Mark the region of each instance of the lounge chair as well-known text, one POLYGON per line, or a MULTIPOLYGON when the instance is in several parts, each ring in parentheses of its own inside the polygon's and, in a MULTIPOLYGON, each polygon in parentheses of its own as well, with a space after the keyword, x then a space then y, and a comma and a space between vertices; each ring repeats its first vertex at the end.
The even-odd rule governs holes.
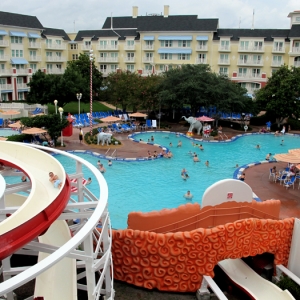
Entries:
POLYGON ((296 176, 294 176, 289 179, 290 180, 285 181, 284 185, 285 185, 286 188, 290 188, 288 187, 293 186, 293 190, 294 189, 294 185, 296 180, 296 176))
POLYGON ((276 182, 278 180, 280 183, 280 185, 285 181, 287 177, 286 173, 282 172, 279 172, 279 175, 275 176, 274 182, 276 182))
POLYGON ((152 121, 149 119, 147 119, 146 122, 146 127, 151 128, 152 128, 152 121))
POLYGON ((112 130, 113 128, 114 132, 121 133, 124 131, 121 131, 115 123, 112 124, 112 130))
POLYGON ((152 128, 158 129, 157 128, 157 120, 152 120, 152 128))
POLYGON ((0 127, 3 127, 4 123, 4 119, 2 118, 0 118, 0 127))

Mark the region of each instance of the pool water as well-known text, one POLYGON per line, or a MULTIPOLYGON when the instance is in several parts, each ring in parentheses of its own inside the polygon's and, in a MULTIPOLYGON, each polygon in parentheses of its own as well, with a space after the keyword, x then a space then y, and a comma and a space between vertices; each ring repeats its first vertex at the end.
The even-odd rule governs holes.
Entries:
MULTIPOLYGON (((113 228, 122 229, 127 227, 127 217, 129 212, 134 211, 146 212, 166 208, 174 208, 191 201, 182 197, 189 189, 194 196, 192 202, 201 203, 203 192, 212 184, 219 180, 233 177, 236 164, 240 166, 258 161, 263 161, 267 153, 273 154, 288 152, 288 149, 299 148, 300 140, 297 136, 274 137, 274 135, 262 134, 245 136, 228 143, 213 143, 194 141, 195 143, 203 145, 203 152, 196 146, 192 146, 192 140, 184 136, 177 136, 172 133, 155 132, 157 133, 141 133, 135 135, 134 139, 146 141, 153 136, 156 143, 169 148, 169 143, 174 145, 170 148, 174 155, 172 159, 163 158, 147 161, 132 162, 114 161, 110 168, 105 159, 100 159, 107 171, 104 176, 108 184, 109 192, 109 210, 113 228), (190 178, 184 181, 180 175, 182 168, 186 168, 190 178), (194 163, 189 151, 196 152, 201 162, 194 163), (183 147, 176 147, 180 139, 183 147), (209 160, 209 167, 205 166, 205 160, 209 160), (255 147, 260 144, 260 150, 255 147)), ((75 173, 75 164, 69 162, 68 158, 61 156, 55 156, 63 165, 67 173, 75 173)), ((93 182, 89 185, 89 189, 98 197, 99 191, 98 185, 87 169, 83 168, 84 178, 92 177, 93 182)), ((88 154, 78 153, 77 155, 96 165, 99 158, 88 154)), ((158 148, 157 153, 162 149, 158 148)))
POLYGON ((0 136, 2 137, 6 137, 14 135, 18 135, 20 134, 18 130, 6 129, 0 129, 0 136))

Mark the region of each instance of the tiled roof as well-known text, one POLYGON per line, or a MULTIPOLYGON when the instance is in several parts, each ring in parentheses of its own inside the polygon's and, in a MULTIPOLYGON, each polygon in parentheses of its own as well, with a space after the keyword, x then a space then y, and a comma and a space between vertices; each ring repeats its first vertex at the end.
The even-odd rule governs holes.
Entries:
MULTIPOLYGON (((218 26, 218 19, 198 19, 196 15, 184 15, 180 16, 169 16, 165 18, 164 16, 138 16, 137 18, 127 17, 113 17, 113 28, 116 29, 120 28, 129 29, 137 29, 138 32, 157 31, 163 32, 168 31, 216 31, 218 26)), ((102 28, 111 28, 111 19, 112 18, 108 17, 105 22, 102 28)))
POLYGON ((293 37, 293 38, 295 37, 300 38, 300 25, 292 25, 292 27, 289 34, 289 37, 293 37))
POLYGON ((237 41, 244 37, 263 37, 265 41, 273 41, 273 38, 280 37, 282 37, 286 39, 284 40, 288 40, 289 35, 290 31, 289 29, 239 29, 218 29, 216 33, 214 33, 213 41, 214 40, 218 40, 223 36, 231 37, 232 41, 236 40, 237 41))
POLYGON ((42 35, 42 36, 46 37, 47 36, 52 36, 63 37, 64 40, 70 41, 70 38, 69 37, 63 29, 46 28, 45 27, 42 35))
POLYGON ((43 29, 43 27, 39 20, 34 16, 23 15, 14 13, 4 12, 0 11, 0 25, 12 26, 29 28, 38 29, 43 29))
POLYGON ((136 30, 125 29, 123 30, 115 29, 117 30, 85 30, 79 31, 77 35, 76 36, 74 41, 82 41, 83 38, 86 38, 91 37, 94 42, 100 38, 111 37, 115 37, 119 39, 120 40, 124 40, 127 36, 136 37, 136 39, 138 39, 139 35, 136 30))

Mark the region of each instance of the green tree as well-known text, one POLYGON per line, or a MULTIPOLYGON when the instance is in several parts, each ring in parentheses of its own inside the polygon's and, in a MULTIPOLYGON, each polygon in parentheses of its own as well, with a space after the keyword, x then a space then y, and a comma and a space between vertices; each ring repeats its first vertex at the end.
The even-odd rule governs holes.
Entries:
POLYGON ((300 113, 300 69, 294 67, 288 69, 288 66, 282 66, 269 78, 267 83, 265 87, 261 88, 256 94, 256 99, 258 107, 262 110, 266 110, 268 114, 274 117, 278 126, 283 123, 286 118, 290 117, 299 119, 300 113))

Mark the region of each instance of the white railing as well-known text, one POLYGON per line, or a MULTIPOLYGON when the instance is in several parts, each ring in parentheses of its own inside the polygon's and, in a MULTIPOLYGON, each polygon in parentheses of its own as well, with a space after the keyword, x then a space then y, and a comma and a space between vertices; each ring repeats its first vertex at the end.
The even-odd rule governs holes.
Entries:
POLYGON ((126 57, 125 60, 125 62, 135 62, 135 57, 126 57))
POLYGON ((230 59, 219 59, 219 63, 217 64, 224 64, 229 65, 230 63, 230 59))
POLYGON ((30 61, 41 61, 41 56, 39 55, 30 55, 29 60, 30 61))
POLYGON ((81 47, 81 50, 92 50, 92 45, 88 45, 84 44, 79 46, 81 47))
POLYGON ((63 56, 47 56, 46 59, 47 62, 65 62, 66 60, 67 59, 63 56))
POLYGON ((142 62, 149 63, 153 63, 154 60, 153 57, 143 57, 142 60, 142 62))
POLYGON ((271 66, 274 67, 279 67, 283 65, 285 63, 282 61, 272 61, 271 66))
POLYGON ((9 60, 10 57, 7 55, 0 55, 0 61, 5 61, 9 60))
MULTIPOLYGON (((111 255, 112 237, 109 215, 107 210, 108 190, 107 184, 104 178, 97 168, 84 159, 67 152, 51 148, 47 148, 48 151, 65 156, 71 159, 76 166, 76 174, 70 175, 70 178, 77 178, 78 196, 78 203, 71 198, 65 210, 58 219, 63 220, 80 219, 81 221, 76 225, 69 226, 74 236, 70 240, 60 247, 46 245, 35 242, 29 242, 24 248, 34 251, 38 251, 50 253, 50 255, 31 267, 27 268, 11 268, 7 260, 2 272, 17 275, 5 281, 0 284, 0 295, 8 294, 9 299, 12 299, 12 291, 18 287, 30 281, 56 264, 66 257, 77 259, 77 268, 85 268, 85 272, 77 275, 78 279, 86 277, 86 285, 78 283, 77 287, 87 291, 88 300, 98 300, 101 294, 112 300, 114 299, 113 280, 112 259, 111 255), (99 186, 100 198, 95 197, 87 188, 82 186, 82 166, 86 166, 94 176, 99 186), (102 224, 102 229, 100 233, 97 229, 100 220, 102 224), (77 249, 79 245, 83 245, 83 250, 79 251, 77 249), (97 273, 97 283, 95 280, 95 273, 97 273), (105 280, 105 286, 102 284, 105 280)), ((27 146, 45 150, 45 147, 31 144, 27 146)), ((6 278, 10 276, 6 274, 6 278)))
POLYGON ((206 64, 207 63, 207 59, 205 58, 197 58, 196 60, 196 64, 206 64))
MULTIPOLYGON (((143 69, 143 74, 152 74, 152 70, 149 70, 143 69)), ((156 72, 155 71, 155 73, 156 73, 156 72)))
POLYGON ((0 84, 0 89, 3 90, 12 90, 12 84, 0 84))
POLYGON ((29 42, 28 44, 28 48, 41 48, 41 43, 39 42, 29 42))
POLYGON ((17 83, 17 88, 20 89, 28 89, 29 88, 26 83, 17 83))
POLYGON ((230 51, 231 50, 230 45, 220 45, 219 47, 219 51, 230 51))
POLYGON ((207 51, 208 48, 207 45, 197 45, 196 47, 196 51, 207 51))
POLYGON ((61 44, 51 43, 49 44, 45 43, 45 48, 48 49, 63 50, 67 49, 66 48, 66 45, 65 44, 61 44))
POLYGON ((151 45, 143 45, 142 48, 144 50, 154 50, 154 45, 153 44, 151 45))
POLYGON ((47 69, 46 70, 47 74, 63 74, 65 70, 64 68, 54 68, 50 69, 51 68, 47 69))
POLYGON ((246 60, 238 60, 238 65, 242 65, 246 66, 257 65, 261 66, 263 65, 263 61, 262 60, 258 60, 248 59, 246 60))
POLYGON ((128 50, 135 50, 135 45, 125 45, 125 48, 123 49, 128 50))
POLYGON ((3 40, 0 41, 0 46, 9 46, 9 41, 3 40))
POLYGON ((118 62, 119 60, 119 58, 117 57, 97 57, 97 61, 100 62, 118 62))
POLYGON ((29 73, 27 68, 25 69, 16 69, 16 74, 19 75, 27 75, 29 73))
POLYGON ((264 52, 264 47, 262 46, 251 46, 245 47, 239 46, 238 51, 242 51, 255 52, 264 52))
POLYGON ((96 48, 98 50, 118 50, 119 46, 118 48, 118 45, 97 45, 96 48))
POLYGON ((300 47, 292 47, 292 51, 290 52, 295 53, 300 53, 300 47))
POLYGON ((294 61, 294 66, 296 67, 300 67, 300 61, 294 61))
POLYGON ((255 74, 248 72, 250 73, 239 73, 238 72, 237 77, 244 78, 262 78, 262 75, 260 74, 255 74))
POLYGON ((3 75, 11 75, 12 74, 12 70, 10 69, 5 69, 7 68, 3 69, 0 69, 0 74, 3 75))
POLYGON ((283 47, 273 47, 272 52, 285 52, 285 48, 283 47))

